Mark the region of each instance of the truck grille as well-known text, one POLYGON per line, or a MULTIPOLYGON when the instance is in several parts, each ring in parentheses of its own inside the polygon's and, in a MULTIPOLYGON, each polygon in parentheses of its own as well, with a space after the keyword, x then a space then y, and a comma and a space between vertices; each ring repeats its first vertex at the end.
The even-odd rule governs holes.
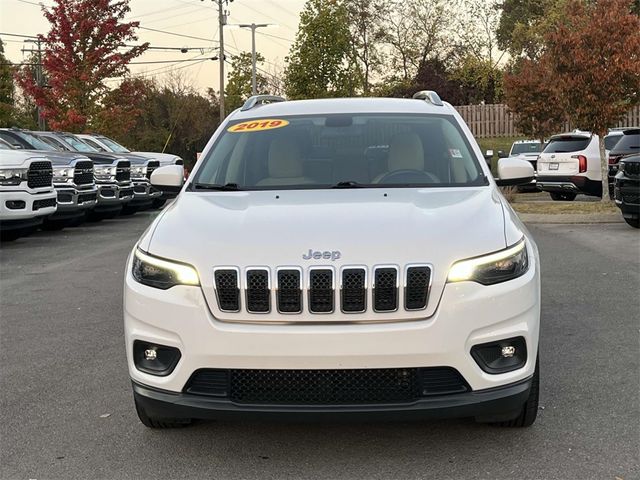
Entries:
POLYGON ((635 161, 635 162, 630 161, 626 161, 624 165, 624 173, 629 176, 640 176, 640 162, 635 161))
POLYGON ((76 163, 74 169, 74 184, 79 185, 93 184, 94 180, 93 163, 90 161, 80 161, 76 163))
POLYGON ((117 163, 116 176, 116 181, 121 182, 125 181, 129 181, 131 177, 130 172, 130 161, 120 161, 117 163))
POLYGON ((426 309, 432 274, 431 266, 423 264, 417 265, 411 264, 406 267, 402 284, 400 269, 396 266, 382 266, 374 267, 372 273, 373 282, 369 286, 367 268, 358 266, 342 268, 337 277, 334 267, 310 267, 305 276, 301 267, 280 267, 275 270, 273 281, 275 288, 272 293, 272 272, 265 267, 251 267, 246 270, 243 279, 238 267, 215 267, 214 272, 214 285, 219 309, 223 312, 240 312, 243 308, 243 295, 239 294, 243 289, 246 313, 271 313, 271 297, 273 292, 276 310, 282 314, 299 314, 306 310, 313 314, 328 314, 339 310, 346 314, 366 313, 367 309, 367 292, 370 287, 373 293, 373 311, 380 313, 396 311, 402 305, 406 311, 426 309), (404 285, 403 305, 400 301, 400 284, 404 285), (339 294, 335 291, 339 282, 339 294), (307 305, 303 304, 306 297, 307 305))
POLYGON ((30 164, 27 174, 27 184, 29 188, 38 188, 52 186, 53 171, 51 162, 47 161, 37 161, 30 164))
POLYGON ((277 370, 255 369, 203 369, 195 371, 183 390, 188 393, 226 398, 237 404, 303 405, 345 405, 410 403, 425 397, 466 392, 469 388, 467 383, 457 370, 449 367, 428 367, 422 368, 345 369, 327 370, 277 370))
POLYGON ((147 164, 147 168, 146 175, 147 179, 150 179, 152 174, 154 170, 160 166, 160 165, 159 161, 149 161, 147 164))

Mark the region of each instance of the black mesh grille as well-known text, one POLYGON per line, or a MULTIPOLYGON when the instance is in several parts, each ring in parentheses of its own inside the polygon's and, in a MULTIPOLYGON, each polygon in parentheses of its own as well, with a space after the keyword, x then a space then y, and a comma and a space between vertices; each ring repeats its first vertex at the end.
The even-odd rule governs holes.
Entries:
POLYGON ((130 162, 126 161, 119 161, 117 165, 116 176, 116 181, 123 182, 121 181, 126 181, 130 180, 130 162))
POLYGON ((87 194, 82 194, 78 195, 78 203, 81 204, 85 202, 94 201, 98 198, 96 193, 85 193, 87 194))
POLYGON ((354 369, 344 370, 301 370, 205 369, 196 371, 187 383, 184 391, 194 394, 225 397, 236 403, 243 404, 304 405, 341 405, 410 403, 426 396, 466 392, 469 388, 464 379, 455 369, 447 367, 421 368, 354 369))
POLYGON ((237 270, 229 269, 216 270, 214 275, 216 290, 220 309, 224 311, 238 311, 240 306, 238 280, 238 275, 237 270))
POLYGON ((407 268, 407 274, 405 294, 405 308, 411 310, 422 309, 426 307, 427 301, 428 288, 430 279, 430 268, 426 266, 417 266, 407 268))
POLYGON ((633 176, 640 176, 640 162, 635 161, 635 162, 630 161, 626 161, 624 167, 624 172, 626 175, 633 176))
POLYGON ((53 171, 51 163, 47 161, 40 161, 36 162, 32 162, 29 167, 27 174, 27 184, 29 188, 39 188, 48 186, 52 186, 53 171))
POLYGON ((149 180, 151 177, 151 175, 155 169, 159 167, 159 165, 160 165, 158 161, 148 161, 147 166, 146 176, 149 180))
POLYGON ((377 311, 393 311, 397 309, 397 299, 398 295, 397 282, 397 270, 394 268, 376 268, 374 280, 374 309, 377 311))
POLYGON ((124 189, 121 189, 119 192, 119 198, 122 198, 132 196, 134 195, 133 188, 128 188, 124 189))
POLYGON ((341 294, 342 310, 345 312, 363 312, 366 308, 366 287, 365 283, 366 277, 365 269, 351 268, 353 269, 346 269, 342 271, 342 289, 341 294))
POLYGON ((247 310, 251 312, 262 313, 270 311, 270 300, 269 277, 268 271, 264 270, 250 270, 246 272, 247 280, 247 310))
POLYGON ((80 161, 75 163, 74 178, 74 183, 77 185, 83 185, 90 184, 94 183, 93 163, 89 161, 80 161))
POLYGON ((300 271, 296 270, 280 270, 277 272, 278 284, 277 298, 278 304, 278 311, 285 313, 296 313, 300 312, 302 308, 300 271))
POLYGON ((334 296, 333 273, 332 269, 312 269, 309 274, 309 311, 316 313, 328 313, 333 311, 334 305, 334 296))
POLYGON ((42 208, 44 208, 56 206, 56 198, 49 198, 51 199, 47 199, 37 200, 33 202, 33 210, 36 211, 42 208))
POLYGON ((621 199, 624 203, 631 204, 640 204, 640 194, 637 189, 625 189, 620 191, 621 199))

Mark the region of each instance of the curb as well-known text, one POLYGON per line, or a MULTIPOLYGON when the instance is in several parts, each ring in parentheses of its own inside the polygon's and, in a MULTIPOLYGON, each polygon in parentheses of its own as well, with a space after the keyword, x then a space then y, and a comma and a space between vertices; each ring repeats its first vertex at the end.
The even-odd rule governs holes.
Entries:
POLYGON ((622 215, 618 213, 590 214, 541 214, 517 213, 522 222, 532 224, 599 224, 624 223, 622 215))

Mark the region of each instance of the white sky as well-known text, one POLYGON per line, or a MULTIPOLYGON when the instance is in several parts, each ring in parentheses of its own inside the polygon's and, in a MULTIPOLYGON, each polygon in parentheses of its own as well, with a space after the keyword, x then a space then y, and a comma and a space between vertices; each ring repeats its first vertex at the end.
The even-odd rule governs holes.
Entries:
MULTIPOLYGON (((140 26, 203 38, 199 40, 186 38, 145 30, 138 30, 139 43, 148 42, 153 46, 166 47, 201 47, 205 49, 215 47, 217 51, 190 51, 185 54, 175 51, 148 51, 133 61, 179 60, 200 56, 209 57, 217 55, 218 25, 217 2, 210 0, 130 0, 131 11, 127 19, 140 21, 140 26), (204 39, 216 39, 214 43, 204 39)), ((256 30, 256 49, 267 59, 263 67, 268 72, 276 65, 284 66, 284 59, 295 36, 300 12, 306 0, 234 0, 227 8, 230 12, 228 24, 249 23, 268 23, 276 25, 256 30)), ((54 0, 0 0, 0 32, 27 35, 47 34, 50 25, 42 14, 38 2, 50 7, 54 0)), ((196 86, 202 90, 211 87, 218 89, 219 63, 215 61, 208 60, 200 63, 194 62, 174 64, 130 65, 131 72, 137 74, 146 72, 150 75, 161 75, 164 71, 181 67, 181 72, 186 72, 196 86)), ((251 50, 251 30, 230 26, 225 27, 225 51, 231 54, 251 50)), ((32 44, 24 44, 20 38, 0 35, 4 43, 6 58, 17 64, 26 58, 21 49, 32 48, 32 44)), ((229 69, 228 62, 225 66, 226 73, 229 69)))

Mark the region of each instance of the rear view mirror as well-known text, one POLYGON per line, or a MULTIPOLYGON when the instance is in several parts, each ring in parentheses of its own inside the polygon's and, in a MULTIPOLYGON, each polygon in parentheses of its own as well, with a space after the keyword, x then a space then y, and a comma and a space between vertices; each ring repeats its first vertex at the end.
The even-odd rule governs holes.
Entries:
POLYGON ((184 181, 184 169, 182 165, 168 165, 155 169, 151 175, 150 181, 152 186, 163 192, 163 198, 175 198, 179 193, 182 188, 184 181))
POLYGON ((533 167, 529 161, 517 158, 501 158, 498 162, 498 178, 495 179, 498 186, 511 186, 528 184, 533 180, 535 175, 533 167))

